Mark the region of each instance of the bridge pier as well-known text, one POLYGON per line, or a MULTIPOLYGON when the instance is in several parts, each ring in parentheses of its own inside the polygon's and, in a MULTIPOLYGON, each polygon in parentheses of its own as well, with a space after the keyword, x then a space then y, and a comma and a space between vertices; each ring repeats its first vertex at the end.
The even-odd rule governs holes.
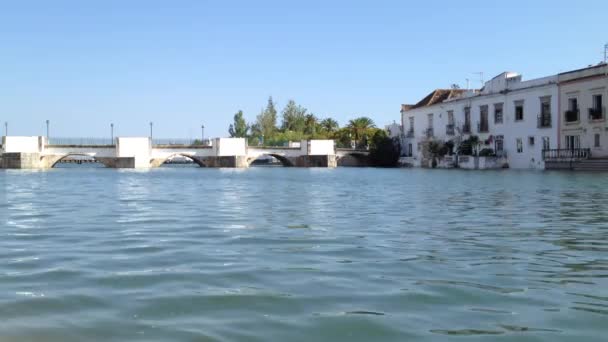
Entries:
POLYGON ((300 167, 318 167, 333 168, 337 167, 337 160, 335 155, 306 155, 297 157, 295 166, 300 167))
POLYGON ((3 153, 0 162, 0 168, 5 169, 39 169, 44 168, 40 153, 30 153, 10 152, 8 153, 3 153))

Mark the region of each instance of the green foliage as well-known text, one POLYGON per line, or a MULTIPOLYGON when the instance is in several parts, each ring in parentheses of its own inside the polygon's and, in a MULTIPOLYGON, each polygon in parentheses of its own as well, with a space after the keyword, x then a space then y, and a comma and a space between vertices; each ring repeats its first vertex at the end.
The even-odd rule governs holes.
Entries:
POLYGON ((484 148, 479 152, 479 156, 484 157, 491 156, 495 156, 494 150, 491 148, 484 148))
POLYGON ((315 115, 311 113, 305 116, 305 122, 304 133, 309 135, 311 136, 315 135, 316 131, 318 131, 318 121, 315 115))
POLYGON ((338 122, 331 118, 327 118, 322 120, 319 124, 321 131, 325 132, 328 136, 330 136, 335 133, 339 130, 339 126, 338 122))
POLYGON ((350 120, 348 126, 347 126, 351 133, 351 137, 355 142, 357 148, 366 148, 368 144, 369 137, 374 135, 376 132, 375 125, 372 119, 365 117, 360 117, 350 120))
POLYGON ((269 97, 267 105, 265 109, 257 116, 255 125, 256 131, 265 137, 270 137, 274 134, 277 129, 276 127, 277 117, 277 113, 272 97, 269 97))
POLYGON ((234 123, 230 125, 229 129, 229 133, 231 137, 246 137, 248 136, 249 126, 246 122, 243 116, 243 113, 240 109, 234 116, 234 123))
POLYGON ((397 140, 388 137, 384 130, 378 130, 372 137, 369 156, 371 164, 378 167, 393 167, 397 166, 401 151, 400 145, 397 140))
POLYGON ((478 136, 474 135, 472 135, 467 139, 463 140, 460 144, 458 150, 458 154, 461 155, 465 155, 472 156, 476 150, 479 144, 479 140, 478 136))
POLYGON ((325 118, 321 120, 291 99, 281 112, 282 118, 281 126, 277 128, 277 110, 271 96, 266 106, 257 116, 255 121, 249 125, 245 122, 242 110, 235 114, 234 123, 229 126, 230 137, 247 137, 249 145, 254 146, 262 145, 269 146, 283 146, 290 141, 298 141, 310 139, 332 139, 336 141, 336 147, 351 148, 351 142, 355 142, 355 148, 366 148, 376 143, 372 139, 377 133, 386 135, 383 130, 376 128, 373 120, 367 117, 361 117, 350 120, 348 125, 341 129, 337 121, 331 118, 325 118))
POLYGON ((306 115, 307 109, 301 106, 296 104, 294 100, 289 100, 286 106, 282 112, 282 123, 281 130, 286 131, 303 132, 305 128, 306 122, 306 115))

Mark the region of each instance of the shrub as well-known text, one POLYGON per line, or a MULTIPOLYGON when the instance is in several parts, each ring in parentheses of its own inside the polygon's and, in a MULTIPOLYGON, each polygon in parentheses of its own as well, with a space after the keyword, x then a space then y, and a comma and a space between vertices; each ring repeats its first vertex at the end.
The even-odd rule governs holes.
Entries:
POLYGON ((494 156, 495 156, 494 150, 491 148, 484 148, 479 152, 479 156, 483 157, 494 156))

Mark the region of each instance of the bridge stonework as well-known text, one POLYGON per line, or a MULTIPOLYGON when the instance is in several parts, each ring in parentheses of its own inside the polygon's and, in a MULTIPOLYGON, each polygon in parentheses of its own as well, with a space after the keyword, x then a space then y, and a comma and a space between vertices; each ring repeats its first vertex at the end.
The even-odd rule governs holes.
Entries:
POLYGON ((10 137, 2 137, 2 145, 0 151, 0 168, 7 169, 45 169, 52 168, 63 159, 72 156, 86 156, 92 158, 109 168, 152 168, 160 166, 170 158, 177 156, 188 157, 201 167, 224 168, 248 168, 254 160, 262 156, 272 156, 278 159, 284 166, 301 167, 319 167, 332 168, 338 166, 340 160, 354 151, 346 150, 336 150, 332 140, 316 140, 302 141, 299 147, 263 147, 247 146, 246 140, 242 138, 217 138, 213 140, 212 146, 160 145, 152 145, 150 138, 116 138, 113 145, 49 145, 45 137, 10 137))

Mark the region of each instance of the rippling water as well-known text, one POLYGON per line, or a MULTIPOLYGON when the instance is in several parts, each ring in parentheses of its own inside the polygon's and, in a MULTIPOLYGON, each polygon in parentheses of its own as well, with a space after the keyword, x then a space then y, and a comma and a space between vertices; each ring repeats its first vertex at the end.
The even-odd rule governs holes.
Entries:
POLYGON ((608 175, 579 173, 475 172, 428 170, 253 168, 247 170, 168 168, 145 171, 74 168, 40 172, 0 171, 0 341, 162 340, 323 341, 488 340, 507 341, 605 341, 608 333, 608 175))

